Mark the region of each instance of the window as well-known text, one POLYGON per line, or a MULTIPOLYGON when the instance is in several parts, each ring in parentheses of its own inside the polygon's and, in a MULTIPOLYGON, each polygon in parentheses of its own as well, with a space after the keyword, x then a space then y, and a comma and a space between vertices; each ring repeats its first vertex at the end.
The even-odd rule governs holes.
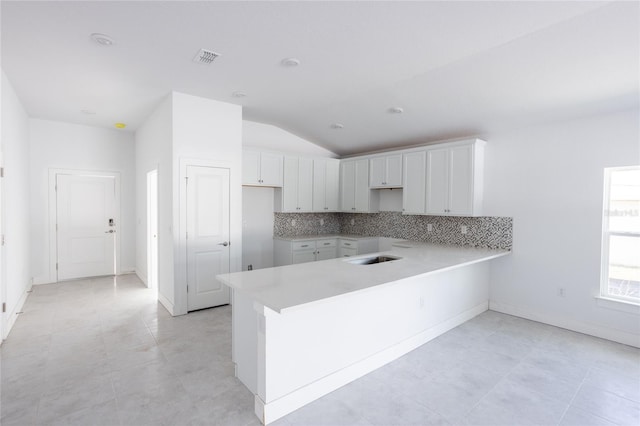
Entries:
POLYGON ((605 169, 605 179, 603 220, 601 296, 633 303, 640 304, 640 166, 612 168, 605 169))

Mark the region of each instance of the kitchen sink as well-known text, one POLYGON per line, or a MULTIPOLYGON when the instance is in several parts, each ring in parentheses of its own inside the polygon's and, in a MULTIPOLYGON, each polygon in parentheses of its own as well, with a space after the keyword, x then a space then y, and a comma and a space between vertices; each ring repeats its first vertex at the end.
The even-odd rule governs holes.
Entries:
POLYGON ((401 259, 401 257, 382 255, 384 256, 379 256, 363 258, 348 260, 349 263, 361 265, 368 265, 386 262, 393 261, 401 259))

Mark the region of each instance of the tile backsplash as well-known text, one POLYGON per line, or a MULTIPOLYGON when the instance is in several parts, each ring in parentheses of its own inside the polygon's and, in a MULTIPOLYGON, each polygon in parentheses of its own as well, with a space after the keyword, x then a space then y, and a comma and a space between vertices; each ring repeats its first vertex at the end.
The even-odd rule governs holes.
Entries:
POLYGON ((330 213, 274 213, 274 236, 288 236, 312 234, 332 234, 336 233, 386 237, 428 242, 440 244, 450 244, 466 246, 506 249, 512 249, 512 217, 463 217, 441 216, 404 215, 400 212, 381 212, 370 214, 330 213), (465 225, 467 234, 461 233, 465 225), (321 218, 325 224, 320 225, 321 218))

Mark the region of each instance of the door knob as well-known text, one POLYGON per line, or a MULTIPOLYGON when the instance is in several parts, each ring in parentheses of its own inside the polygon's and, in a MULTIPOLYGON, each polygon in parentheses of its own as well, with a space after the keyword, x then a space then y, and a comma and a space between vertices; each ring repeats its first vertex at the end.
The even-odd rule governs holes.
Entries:
POLYGON ((230 245, 230 243, 225 241, 225 242, 220 243, 217 245, 221 245, 226 247, 226 246, 230 245))

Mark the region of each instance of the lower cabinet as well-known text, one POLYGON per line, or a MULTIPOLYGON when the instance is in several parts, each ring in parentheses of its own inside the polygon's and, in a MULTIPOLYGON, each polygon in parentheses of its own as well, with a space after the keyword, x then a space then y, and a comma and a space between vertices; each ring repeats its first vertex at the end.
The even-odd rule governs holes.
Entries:
POLYGON ((364 238, 346 238, 325 238, 293 241, 279 238, 274 238, 274 262, 275 266, 281 266, 336 258, 353 256, 361 254, 370 253, 378 251, 378 237, 364 238))
POLYGON ((332 239, 305 240, 299 241, 294 241, 274 239, 274 260, 275 266, 281 266, 335 258, 337 257, 337 240, 334 238, 332 239))
POLYGON ((339 238, 340 242, 338 250, 338 257, 348 257, 363 254, 370 253, 378 251, 378 238, 367 238, 363 239, 359 238, 358 239, 352 238, 339 238))

